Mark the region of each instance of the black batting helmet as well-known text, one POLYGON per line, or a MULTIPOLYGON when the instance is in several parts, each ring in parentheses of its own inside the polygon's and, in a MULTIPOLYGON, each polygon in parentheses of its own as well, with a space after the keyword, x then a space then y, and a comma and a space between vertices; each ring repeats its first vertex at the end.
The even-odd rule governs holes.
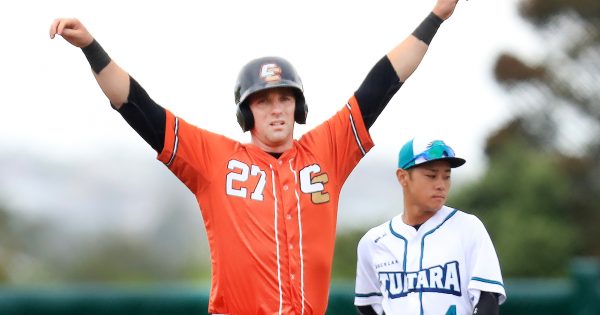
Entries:
POLYGON ((308 110, 303 93, 303 86, 300 78, 291 64, 285 59, 278 57, 262 57, 251 61, 243 67, 238 76, 234 91, 237 108, 236 114, 238 122, 242 128, 244 132, 253 128, 254 124, 253 116, 248 103, 248 97, 252 94, 263 90, 280 87, 288 87, 294 89, 296 105, 294 117, 296 122, 300 124, 305 124, 308 110))

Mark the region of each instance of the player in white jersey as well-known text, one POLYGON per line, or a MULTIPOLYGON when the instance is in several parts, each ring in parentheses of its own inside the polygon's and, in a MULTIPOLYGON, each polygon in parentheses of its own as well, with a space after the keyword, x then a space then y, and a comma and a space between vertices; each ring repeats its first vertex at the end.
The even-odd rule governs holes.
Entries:
POLYGON ((486 315, 499 313, 499 307, 506 299, 499 263, 492 241, 483 224, 476 216, 445 206, 450 186, 451 169, 465 164, 465 159, 456 157, 454 151, 441 140, 413 139, 405 144, 400 151, 396 175, 403 189, 404 211, 386 222, 369 230, 359 242, 355 295, 355 304, 362 315, 378 314, 453 315, 486 315))

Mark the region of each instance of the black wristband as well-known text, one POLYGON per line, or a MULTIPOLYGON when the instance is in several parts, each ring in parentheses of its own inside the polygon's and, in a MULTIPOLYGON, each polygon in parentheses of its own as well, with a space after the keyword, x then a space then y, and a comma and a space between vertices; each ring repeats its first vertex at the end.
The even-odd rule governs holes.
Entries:
POLYGON ((432 12, 421 22, 421 23, 413 32, 412 34, 419 39, 429 45, 441 24, 443 20, 432 12))
POLYGON ((111 59, 99 43, 94 39, 92 43, 87 46, 82 48, 82 50, 88 61, 91 66, 92 70, 97 74, 98 74, 110 63, 111 59))

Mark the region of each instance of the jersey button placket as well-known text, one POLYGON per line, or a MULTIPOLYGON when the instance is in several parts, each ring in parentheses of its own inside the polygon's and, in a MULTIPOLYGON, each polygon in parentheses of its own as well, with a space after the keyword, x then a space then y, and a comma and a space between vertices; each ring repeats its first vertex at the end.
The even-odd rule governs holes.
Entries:
POLYGON ((285 216, 285 225, 287 242, 288 262, 288 278, 295 293, 292 296, 292 300, 296 299, 300 300, 292 301, 292 305, 300 303, 301 292, 299 275, 300 269, 299 234, 299 228, 297 218, 297 212, 298 202, 295 190, 296 188, 296 175, 294 171, 290 169, 290 161, 286 161, 278 160, 279 166, 280 182, 282 193, 282 200, 285 216))

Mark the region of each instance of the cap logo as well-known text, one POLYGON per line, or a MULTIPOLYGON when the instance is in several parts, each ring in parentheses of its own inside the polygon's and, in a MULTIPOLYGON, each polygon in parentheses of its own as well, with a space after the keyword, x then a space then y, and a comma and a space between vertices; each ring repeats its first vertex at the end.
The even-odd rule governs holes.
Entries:
POLYGON ((267 63, 269 64, 264 64, 261 66, 260 77, 266 82, 272 82, 281 80, 281 75, 282 71, 281 67, 274 63, 267 63))
POLYGON ((435 146, 439 146, 446 147, 447 145, 441 140, 435 140, 427 144, 426 149, 430 149, 435 146))

